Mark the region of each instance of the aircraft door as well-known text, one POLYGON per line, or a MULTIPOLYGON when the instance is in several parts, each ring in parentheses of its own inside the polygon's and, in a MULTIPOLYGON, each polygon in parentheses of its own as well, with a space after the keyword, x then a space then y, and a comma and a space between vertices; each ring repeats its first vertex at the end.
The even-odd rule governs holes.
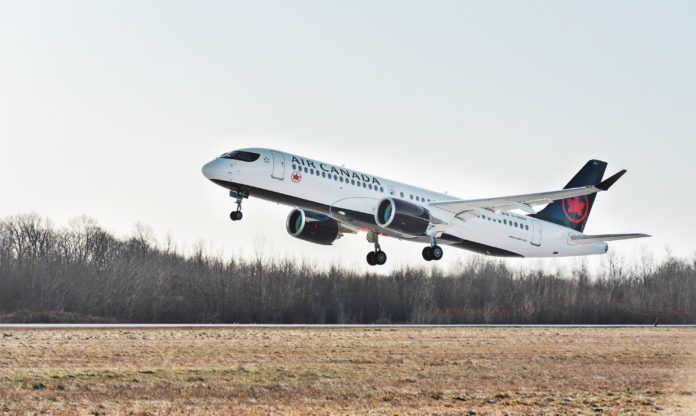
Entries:
POLYGON ((280 152, 272 151, 273 163, 273 168, 272 172, 271 177, 275 179, 282 180, 284 179, 285 165, 284 155, 280 152))
POLYGON ((541 224, 539 221, 534 219, 530 219, 530 220, 532 224, 532 235, 531 244, 536 246, 540 246, 541 244, 541 239, 542 235, 541 224))

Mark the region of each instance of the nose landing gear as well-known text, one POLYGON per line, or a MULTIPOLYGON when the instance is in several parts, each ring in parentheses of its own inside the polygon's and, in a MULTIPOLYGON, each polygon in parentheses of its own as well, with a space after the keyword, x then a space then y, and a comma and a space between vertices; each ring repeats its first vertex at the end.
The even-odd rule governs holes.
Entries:
POLYGON ((368 264, 372 266, 377 265, 382 265, 386 263, 387 257, 386 253, 381 250, 378 240, 378 234, 374 232, 369 232, 367 235, 368 242, 374 243, 375 250, 367 254, 366 259, 368 264))
POLYGON ((236 210, 230 213, 230 219, 233 221, 238 221, 242 219, 243 215, 241 210, 242 202, 243 198, 248 198, 249 195, 248 192, 230 191, 230 196, 236 198, 236 202, 237 208, 236 210))
POLYGON ((431 245, 424 248, 422 252, 422 256, 426 261, 430 261, 434 260, 436 261, 441 259, 443 255, 443 251, 441 247, 437 245, 435 237, 431 237, 431 245))

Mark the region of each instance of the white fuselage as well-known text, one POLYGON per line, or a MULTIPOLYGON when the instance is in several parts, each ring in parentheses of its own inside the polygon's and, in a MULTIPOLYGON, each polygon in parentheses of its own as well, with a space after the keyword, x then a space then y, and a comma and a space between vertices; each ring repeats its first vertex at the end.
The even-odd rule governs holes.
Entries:
MULTIPOLYGON (((373 219, 374 213, 380 200, 387 197, 398 198, 423 207, 434 214, 441 209, 428 203, 438 201, 450 201, 459 199, 452 196, 420 188, 327 163, 275 150, 254 148, 245 150, 261 154, 257 160, 250 162, 221 158, 217 158, 204 166, 203 173, 212 181, 231 190, 247 190, 251 196, 322 213, 354 228, 415 241, 430 242, 430 236, 405 236, 378 227, 373 219)), ((572 229, 525 215, 508 212, 490 213, 466 220, 457 219, 448 225, 438 242, 492 255, 530 257, 551 257, 602 254, 607 251, 607 243, 572 244, 568 236, 582 234, 572 229)))

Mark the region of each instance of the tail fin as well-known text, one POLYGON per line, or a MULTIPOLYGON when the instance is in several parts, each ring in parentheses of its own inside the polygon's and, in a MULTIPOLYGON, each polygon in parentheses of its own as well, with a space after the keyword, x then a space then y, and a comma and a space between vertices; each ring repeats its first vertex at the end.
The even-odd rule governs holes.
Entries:
MULTIPOLYGON (((587 195, 555 201, 536 214, 530 215, 534 217, 568 227, 581 232, 583 231, 595 198, 596 194, 587 195)), ((599 184, 602 180, 607 164, 606 162, 595 160, 590 160, 585 165, 568 183, 564 188, 565 189, 599 184)))

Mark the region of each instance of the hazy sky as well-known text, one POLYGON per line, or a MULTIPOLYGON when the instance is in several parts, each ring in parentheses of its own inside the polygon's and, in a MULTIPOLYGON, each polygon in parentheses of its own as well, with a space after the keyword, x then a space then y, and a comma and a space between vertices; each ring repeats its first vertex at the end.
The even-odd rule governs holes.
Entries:
MULTIPOLYGON (((232 223, 227 214, 235 206, 224 190, 201 176, 201 165, 223 152, 244 147, 272 147, 469 199, 559 189, 591 157, 609 162, 608 175, 624 167, 630 171, 608 193, 599 194, 587 226, 587 233, 647 232, 653 239, 611 243, 612 250, 626 257, 640 252, 662 256, 668 246, 676 255, 692 255, 696 250, 691 209, 696 203, 693 182, 696 177, 696 6, 691 1, 501 2, 316 1, 312 2, 32 1, 0 2, 0 217, 34 211, 63 226, 72 217, 85 213, 119 235, 128 235, 137 220, 152 227, 160 239, 169 232, 187 247, 200 240, 217 253, 251 255, 262 246, 271 254, 367 268, 364 257, 371 248, 363 235, 345 237, 328 248, 290 238, 284 228, 289 208, 254 199, 244 202, 244 221, 232 223)), ((389 266, 422 264, 420 244, 383 240, 389 266)), ((446 247, 443 268, 470 257, 469 252, 446 247)), ((512 264, 560 267, 564 261, 515 260, 512 264)))

